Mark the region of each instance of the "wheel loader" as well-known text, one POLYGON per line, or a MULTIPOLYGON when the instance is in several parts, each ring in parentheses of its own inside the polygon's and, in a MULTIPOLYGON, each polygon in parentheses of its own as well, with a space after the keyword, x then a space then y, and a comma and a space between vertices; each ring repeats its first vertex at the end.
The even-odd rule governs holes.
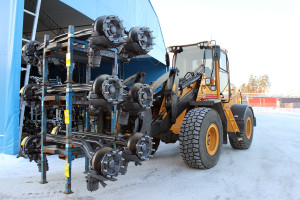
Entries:
MULTIPOLYGON (((216 165, 221 154, 222 144, 227 144, 227 137, 233 149, 247 149, 250 147, 253 137, 254 126, 256 126, 256 119, 251 105, 242 104, 241 94, 236 87, 230 84, 229 67, 229 62, 226 50, 220 48, 215 41, 205 41, 193 44, 177 46, 172 46, 168 48, 169 53, 173 54, 171 69, 152 84, 153 90, 161 90, 154 94, 154 100, 152 111, 153 116, 150 135, 153 139, 155 143, 154 148, 157 149, 159 142, 172 143, 179 141, 181 155, 185 163, 189 166, 195 168, 210 168, 216 165)), ((171 62, 167 53, 166 58, 167 66, 171 62)))

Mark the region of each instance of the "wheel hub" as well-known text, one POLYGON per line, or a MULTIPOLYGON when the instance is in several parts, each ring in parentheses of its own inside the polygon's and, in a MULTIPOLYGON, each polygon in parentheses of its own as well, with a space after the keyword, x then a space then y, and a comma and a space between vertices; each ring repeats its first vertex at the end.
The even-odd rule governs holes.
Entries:
POLYGON ((208 128, 207 130, 206 137, 206 147, 208 154, 212 156, 217 152, 219 144, 219 133, 218 128, 216 124, 212 123, 208 128))
POLYGON ((249 117, 247 118, 246 127, 246 136, 249 140, 251 138, 252 132, 252 124, 251 117, 249 117))

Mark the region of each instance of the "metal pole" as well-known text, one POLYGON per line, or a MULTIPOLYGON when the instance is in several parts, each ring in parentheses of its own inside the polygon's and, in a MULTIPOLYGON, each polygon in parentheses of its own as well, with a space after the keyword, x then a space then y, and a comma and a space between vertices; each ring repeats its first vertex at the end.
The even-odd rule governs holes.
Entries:
POLYGON ((37 0, 36 8, 35 12, 35 16, 33 26, 31 37, 32 42, 34 40, 35 40, 36 35, 36 31, 38 22, 39 14, 41 4, 41 0, 37 0))
MULTIPOLYGON (((113 110, 111 114, 111 131, 114 135, 115 137, 117 133, 116 125, 117 127, 117 106, 115 103, 113 110)), ((118 76, 118 62, 117 53, 117 49, 112 49, 114 52, 114 61, 112 75, 114 76, 118 76)), ((114 142, 114 148, 116 148, 116 144, 114 142)))
POLYGON ((71 188, 71 172, 72 150, 71 146, 72 128, 72 95, 73 97, 72 87, 73 79, 72 81, 73 71, 73 50, 74 30, 74 26, 70 25, 69 27, 68 34, 68 51, 66 57, 67 74, 67 78, 66 83, 67 83, 66 92, 66 109, 64 113, 65 114, 66 132, 66 147, 65 151, 67 156, 65 166, 65 194, 70 194, 72 193, 71 188))
POLYGON ((31 109, 31 114, 30 112, 31 116, 31 120, 35 119, 34 118, 34 110, 32 106, 31 109))
POLYGON ((47 92, 48 78, 48 59, 46 56, 46 48, 48 44, 49 40, 49 35, 45 35, 44 38, 44 43, 43 62, 43 75, 42 92, 41 111, 42 111, 41 124, 41 162, 41 183, 43 184, 47 183, 46 178, 47 164, 46 157, 44 154, 44 145, 46 137, 47 121, 47 110, 45 106, 45 96, 47 92))
MULTIPOLYGON (((90 116, 88 112, 88 110, 86 110, 86 118, 85 123, 86 131, 89 132, 91 130, 90 125, 90 116)), ((86 69, 86 84, 90 84, 91 76, 91 66, 90 68, 87 64, 86 69)))
MULTIPOLYGON (((89 132, 91 130, 90 125, 90 115, 88 111, 88 107, 86 110, 86 118, 85 123, 86 131, 89 132)), ((87 64, 86 67, 86 84, 90 84, 91 76, 91 66, 90 68, 87 64)), ((85 160, 85 169, 84 173, 88 173, 89 169, 89 159, 86 155, 85 160)))
POLYGON ((38 118, 37 112, 37 108, 35 106, 34 112, 35 110, 35 120, 39 119, 38 118))

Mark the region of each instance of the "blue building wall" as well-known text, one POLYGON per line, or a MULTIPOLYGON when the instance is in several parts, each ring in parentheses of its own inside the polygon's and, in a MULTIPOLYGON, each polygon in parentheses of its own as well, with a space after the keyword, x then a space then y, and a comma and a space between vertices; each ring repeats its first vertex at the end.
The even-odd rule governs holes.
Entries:
POLYGON ((19 102, 18 93, 19 95, 20 82, 22 37, 22 29, 24 1, 20 0, 7 0, 5 1, 1 1, 0 12, 0 23, 1 27, 0 36, 0 107, 0 153, 11 154, 16 154, 18 150, 18 135, 19 113, 19 102))

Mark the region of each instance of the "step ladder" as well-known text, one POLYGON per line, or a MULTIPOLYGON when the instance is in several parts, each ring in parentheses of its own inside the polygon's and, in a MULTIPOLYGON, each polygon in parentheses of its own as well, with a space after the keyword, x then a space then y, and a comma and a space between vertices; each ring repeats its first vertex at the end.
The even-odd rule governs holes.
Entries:
MULTIPOLYGON (((22 41, 28 42, 33 41, 35 40, 37 27, 38 23, 39 16, 41 3, 41 0, 37 0, 36 4, 35 13, 32 12, 28 10, 24 9, 24 13, 31 15, 34 17, 33 24, 33 26, 31 34, 31 39, 29 40, 22 38, 22 41)), ((21 101, 20 102, 20 109, 19 134, 19 141, 21 140, 23 124, 25 108, 25 103, 21 101)), ((26 68, 21 68, 22 71, 26 71, 24 83, 24 87, 25 86, 28 84, 30 75, 31 65, 29 64, 27 64, 26 68)), ((20 141, 19 144, 20 146, 20 141)))
POLYGON ((232 132, 235 133, 240 132, 240 131, 237 124, 235 119, 230 109, 225 109, 224 108, 227 119, 227 130, 228 132, 232 132))

